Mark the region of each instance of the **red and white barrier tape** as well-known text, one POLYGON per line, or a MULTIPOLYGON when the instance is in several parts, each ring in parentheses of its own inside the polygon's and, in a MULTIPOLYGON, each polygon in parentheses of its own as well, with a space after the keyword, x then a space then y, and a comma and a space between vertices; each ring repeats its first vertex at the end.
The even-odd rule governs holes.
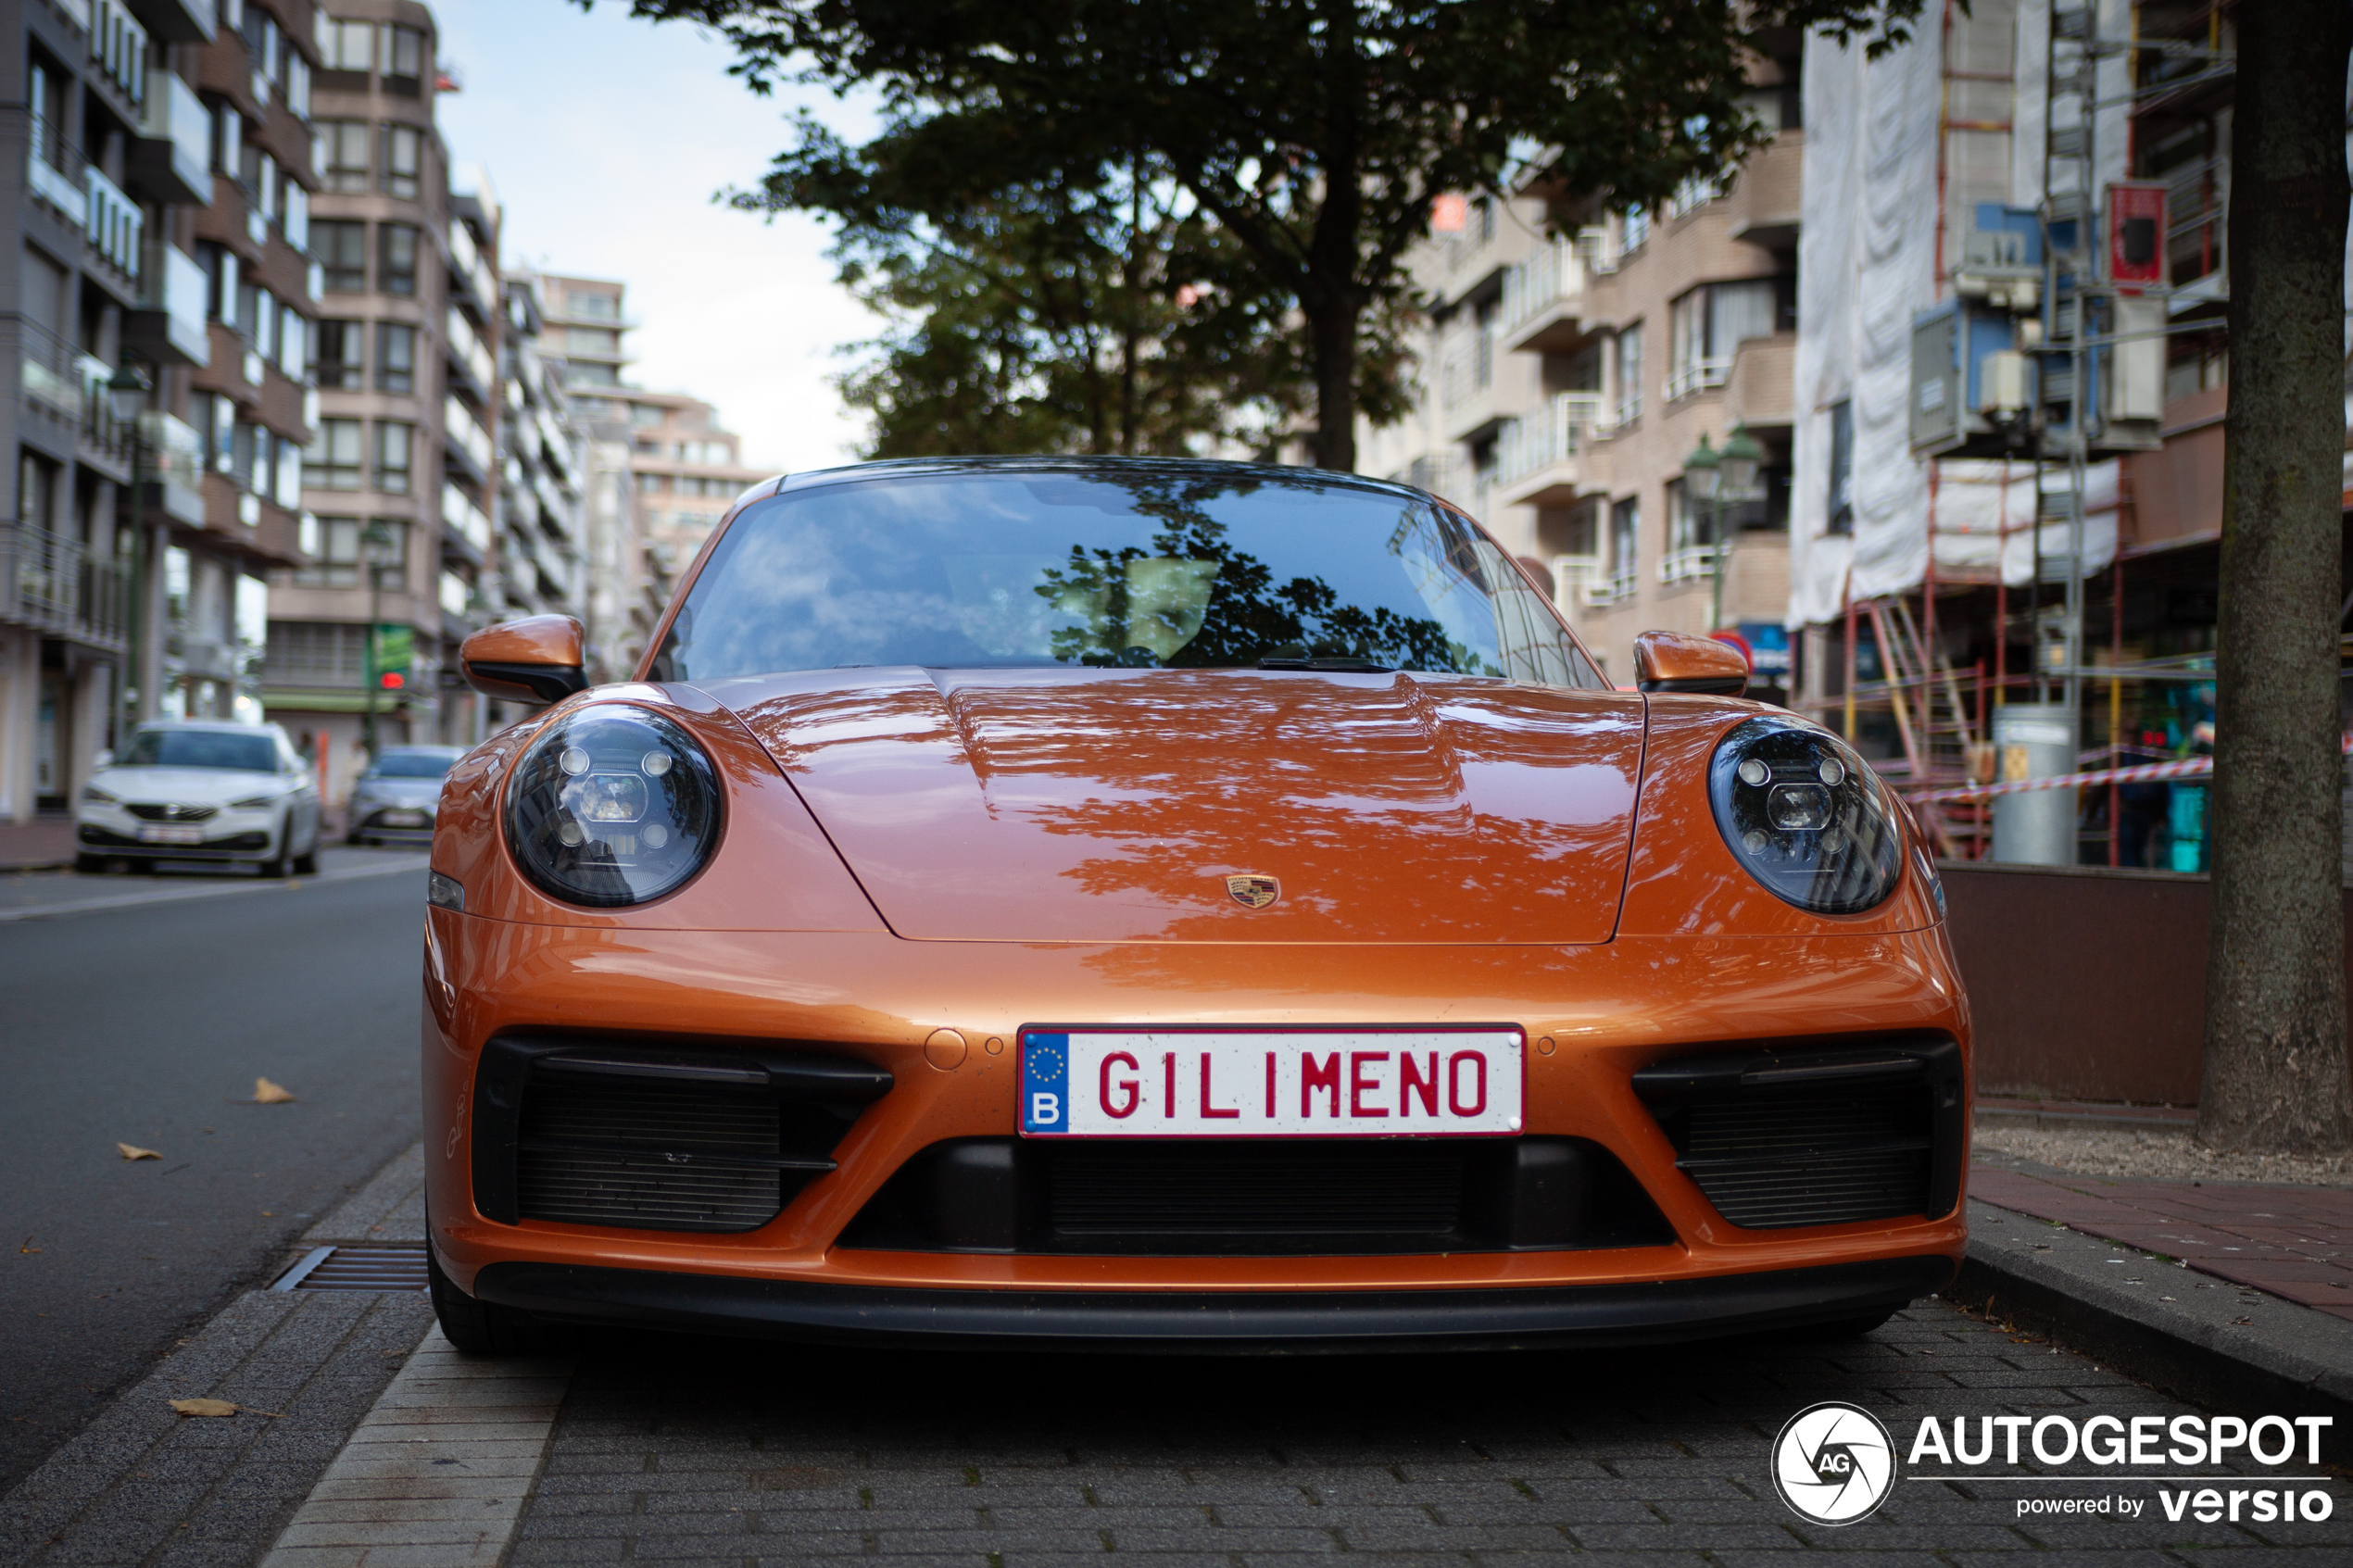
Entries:
MULTIPOLYGON (((1975 801, 2030 791, 2204 777, 2212 774, 2213 759, 2209 757, 2174 762, 2096 771, 2043 778, 1919 793, 1906 797, 1915 804, 1975 801)), ((2353 735, 2341 740, 2341 751, 2353 752, 2353 735)))

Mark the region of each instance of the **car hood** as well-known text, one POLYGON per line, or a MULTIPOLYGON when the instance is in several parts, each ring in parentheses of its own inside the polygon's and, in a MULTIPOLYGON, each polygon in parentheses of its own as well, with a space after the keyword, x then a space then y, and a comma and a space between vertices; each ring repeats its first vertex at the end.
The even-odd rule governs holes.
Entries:
POLYGON ((788 776, 895 932, 918 939, 1588 944, 1611 938, 1626 872, 1644 725, 1640 697, 1447 677, 1240 671, 942 671, 882 667, 709 684, 704 689, 741 717, 788 776), (1273 877, 1279 897, 1254 910, 1230 894, 1227 877, 1273 877))
POLYGON ((124 801, 220 806, 265 794, 281 794, 292 786, 292 781, 279 773, 208 768, 149 767, 123 767, 101 769, 90 782, 124 801))

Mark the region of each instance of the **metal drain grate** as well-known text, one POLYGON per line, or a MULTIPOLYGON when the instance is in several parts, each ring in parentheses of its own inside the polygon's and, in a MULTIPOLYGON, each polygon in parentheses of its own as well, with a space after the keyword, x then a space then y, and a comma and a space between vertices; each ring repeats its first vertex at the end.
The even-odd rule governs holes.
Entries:
POLYGON ((428 1285, 426 1253, 423 1245, 378 1245, 367 1246, 320 1247, 309 1251, 270 1287, 273 1290, 424 1291, 428 1285))

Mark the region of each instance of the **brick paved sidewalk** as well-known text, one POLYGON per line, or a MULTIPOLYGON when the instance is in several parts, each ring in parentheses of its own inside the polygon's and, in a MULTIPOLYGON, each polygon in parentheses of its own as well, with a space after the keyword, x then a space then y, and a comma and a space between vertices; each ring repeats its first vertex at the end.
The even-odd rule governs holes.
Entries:
POLYGON ((2250 1184, 2219 1185, 1993 1169, 1980 1163, 1969 1173, 1970 1197, 2013 1210, 2065 1224, 2071 1229, 2187 1261, 2192 1268, 2353 1321, 2353 1190, 2250 1184))
POLYGON ((737 1567, 876 1559, 920 1568, 1058 1568, 1141 1553, 1157 1564, 1250 1568, 1337 1561, 1477 1565, 1541 1554, 1672 1568, 1759 1568, 1812 1549, 1878 1568, 1968 1568, 2048 1551, 2072 1562, 2258 1568, 2304 1548, 2318 1562, 2353 1559, 2353 1489, 2328 1480, 2334 1517, 2321 1524, 2167 1521, 2152 1485, 2126 1485, 2091 1466, 2024 1467, 1999 1475, 1904 1481, 1869 1520, 1838 1529, 1811 1526, 1780 1501, 1770 1478, 1770 1438, 1793 1413, 1821 1399, 1850 1399, 1879 1413, 1903 1449, 1924 1416, 2173 1416, 2191 1408, 2030 1336, 2008 1332, 1931 1299, 1864 1340, 1812 1341, 1794 1335, 1629 1351, 1380 1357, 1188 1358, 892 1351, 599 1335, 585 1348, 506 1563, 514 1568, 649 1561, 737 1567), (2020 1499, 2130 1495, 2145 1504, 2140 1518, 2029 1515, 2020 1499))

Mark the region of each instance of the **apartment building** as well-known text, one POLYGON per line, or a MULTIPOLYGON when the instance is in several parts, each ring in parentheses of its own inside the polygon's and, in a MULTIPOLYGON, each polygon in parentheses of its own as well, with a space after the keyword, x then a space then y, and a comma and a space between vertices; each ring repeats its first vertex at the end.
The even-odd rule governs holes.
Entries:
POLYGON ((497 564, 499 364, 504 296, 497 269, 500 211, 480 182, 457 179, 434 123, 436 31, 431 10, 412 0, 334 0, 317 22, 322 60, 314 96, 314 162, 321 189, 310 220, 310 251, 321 275, 321 314, 312 358, 320 419, 303 477, 305 504, 315 516, 308 560, 282 578, 272 601, 263 696, 269 710, 320 763, 328 799, 339 799, 371 751, 399 743, 471 742, 487 721, 477 697, 454 680, 456 641, 489 618, 497 597, 484 591, 497 564))
POLYGON ((255 675, 267 613, 266 572, 301 561, 300 455, 311 437, 303 370, 315 307, 302 254, 311 187, 308 120, 315 56, 309 0, 30 0, 9 8, 10 195, 0 204, 18 232, 6 249, 16 304, 0 320, 14 344, 15 395, 4 400, 15 498, 0 534, 0 821, 65 807, 125 724, 154 714, 258 717, 255 675))
POLYGON ((505 525, 499 572, 504 616, 580 612, 587 571, 584 499, 587 478, 588 435, 563 384, 560 364, 541 355, 547 329, 535 279, 522 276, 507 278, 500 432, 502 510, 505 525))
POLYGON ((1535 182, 1507 198, 1440 198, 1430 237, 1410 261, 1430 309, 1421 359, 1424 388, 1413 418, 1388 431, 1359 433, 1366 470, 1427 486, 1466 507, 1533 568, 1614 681, 1632 682, 1632 639, 1641 630, 1739 631, 1753 647, 1762 694, 1774 696, 1786 680, 1787 531, 1802 129, 1799 39, 1793 32, 1780 53, 1753 60, 1748 106, 1771 134, 1767 145, 1724 181, 1691 183, 1657 210, 1615 210, 1607 194, 1562 192, 1535 182), (1744 494, 1705 500, 1686 480, 1686 460, 1702 448, 1719 453, 1743 430, 1756 447, 1756 473, 1744 494))
POLYGON ((686 394, 649 392, 623 379, 631 360, 625 335, 636 326, 627 316, 624 282, 550 274, 534 279, 546 316, 546 354, 561 363, 565 389, 589 435, 585 477, 590 568, 585 621, 593 658, 610 678, 623 678, 634 667, 676 583, 736 495, 774 471, 744 465, 739 436, 718 426, 715 408, 686 394))

